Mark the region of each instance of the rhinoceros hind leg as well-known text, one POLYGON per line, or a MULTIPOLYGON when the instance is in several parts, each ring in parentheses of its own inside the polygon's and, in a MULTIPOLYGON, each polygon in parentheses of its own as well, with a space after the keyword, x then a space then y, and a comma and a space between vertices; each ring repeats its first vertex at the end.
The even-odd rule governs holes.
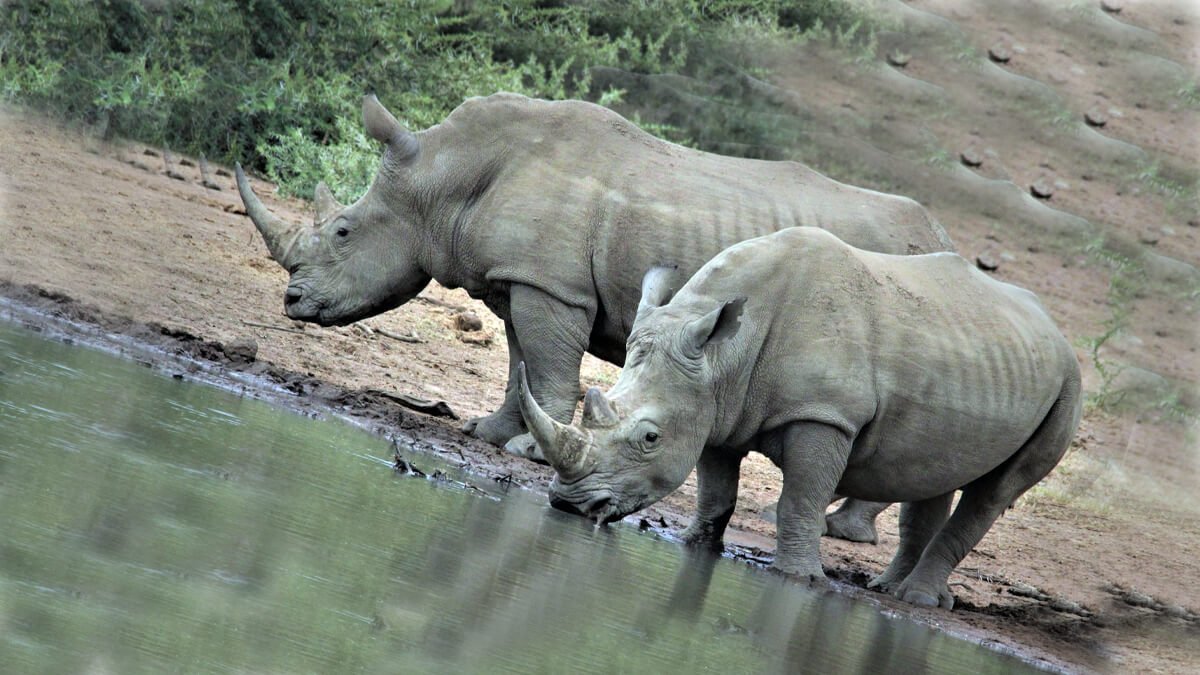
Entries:
POLYGON ((1077 426, 1080 412, 1078 378, 1073 378, 1065 384, 1059 399, 1030 438, 1015 454, 995 469, 965 486, 958 504, 950 518, 929 543, 917 564, 896 590, 897 597, 912 602, 928 602, 928 596, 938 595, 940 606, 950 608, 954 603, 947 586, 948 576, 959 563, 980 541, 994 522, 1018 497, 1048 474, 1064 455, 1077 426))
POLYGON ((523 433, 508 440, 504 445, 505 451, 511 454, 528 459, 540 464, 547 465, 548 463, 536 441, 530 433, 523 433))
POLYGON ((847 498, 835 512, 826 516, 826 536, 857 542, 876 544, 878 539, 875 523, 876 516, 890 505, 889 503, 873 502, 847 498))
POLYGON ((943 526, 948 516, 954 493, 950 492, 931 499, 918 502, 902 504, 899 522, 900 542, 897 551, 887 569, 868 583, 868 588, 877 588, 883 592, 894 593, 918 563, 925 548, 943 526))

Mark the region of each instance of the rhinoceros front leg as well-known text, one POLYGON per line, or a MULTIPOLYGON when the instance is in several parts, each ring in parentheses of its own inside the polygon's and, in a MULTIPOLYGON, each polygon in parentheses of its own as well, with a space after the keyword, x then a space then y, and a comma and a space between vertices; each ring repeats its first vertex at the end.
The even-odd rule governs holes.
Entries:
MULTIPOLYGON (((583 308, 569 306, 532 286, 514 285, 510 291, 510 317, 516 342, 515 350, 525 362, 531 392, 543 410, 559 422, 571 423, 579 397, 579 370, 588 342, 594 313, 583 308)), ((508 439, 504 446, 508 452, 544 463, 542 452, 530 434, 526 433, 508 439)), ((521 420, 519 406, 515 396, 506 396, 505 407, 515 410, 516 419, 521 420)), ((509 392, 516 392, 515 364, 510 362, 509 392)))
POLYGON ((697 465, 697 511, 692 523, 685 529, 681 536, 684 543, 689 546, 704 548, 719 552, 723 549, 723 534, 735 509, 741 462, 746 453, 733 451, 726 448, 708 448, 702 453, 697 465))
POLYGON ((777 461, 783 473, 783 484, 777 512, 777 546, 775 560, 772 567, 787 574, 811 580, 824 579, 819 550, 819 542, 824 526, 824 511, 832 499, 850 454, 851 440, 840 430, 825 424, 808 422, 790 424, 784 431, 777 461))
POLYGON ((857 542, 876 544, 878 539, 875 523, 877 516, 891 504, 846 498, 835 512, 826 516, 826 536, 857 542))
POLYGON ((462 427, 462 431, 497 446, 502 446, 514 437, 526 432, 517 399, 516 372, 517 365, 524 359, 511 319, 505 321, 505 331, 509 360, 509 374, 504 401, 500 408, 488 415, 468 420, 462 427))

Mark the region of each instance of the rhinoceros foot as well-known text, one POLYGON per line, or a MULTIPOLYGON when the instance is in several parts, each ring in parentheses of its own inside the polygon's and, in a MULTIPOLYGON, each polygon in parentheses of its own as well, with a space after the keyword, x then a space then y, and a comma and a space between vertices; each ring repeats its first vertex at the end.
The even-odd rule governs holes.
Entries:
POLYGON ((907 603, 919 606, 930 607, 941 607, 945 609, 952 609, 954 604, 954 597, 946 583, 934 584, 920 582, 909 578, 900 584, 892 594, 896 597, 907 603))
POLYGON ((854 542, 877 544, 878 538, 873 517, 864 520, 863 514, 856 512, 836 512, 825 516, 826 528, 824 534, 830 537, 838 538, 854 542))
POLYGON ((465 433, 500 447, 504 447, 509 440, 516 436, 521 435, 524 431, 519 419, 514 419, 507 411, 502 409, 490 415, 471 419, 462 425, 461 430, 465 433))
POLYGON ((530 433, 524 433, 509 439, 504 445, 505 451, 520 457, 523 457, 540 464, 548 464, 548 463, 536 441, 530 433))
POLYGON ((780 561, 776 560, 770 567, 771 570, 784 575, 797 581, 806 582, 810 584, 828 584, 828 579, 824 572, 822 567, 818 564, 814 566, 799 564, 786 564, 780 565, 780 561))

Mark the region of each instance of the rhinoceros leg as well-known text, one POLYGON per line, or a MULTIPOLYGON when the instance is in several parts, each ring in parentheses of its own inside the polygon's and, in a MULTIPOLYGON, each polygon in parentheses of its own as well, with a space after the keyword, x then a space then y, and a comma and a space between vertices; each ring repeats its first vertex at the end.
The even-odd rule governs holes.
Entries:
POLYGON ((721 551, 723 534, 734 511, 736 504, 741 462, 746 453, 715 447, 704 450, 697 464, 697 509, 693 521, 680 536, 686 545, 721 551))
MULTIPOLYGON (((533 287, 515 284, 510 291, 510 319, 517 344, 515 350, 526 363, 528 380, 532 394, 544 411, 558 422, 571 423, 579 397, 579 371, 588 340, 594 313, 582 308, 569 306, 533 287)), ((508 452, 540 462, 545 462, 541 451, 528 433, 500 440, 508 452)), ((515 395, 506 395, 504 406, 492 415, 515 414, 517 421, 521 420, 519 405, 515 395)), ((510 361, 510 378, 506 392, 516 391, 515 364, 510 361)), ((510 360, 514 350, 510 347, 510 360)))
POLYGON ((461 428, 463 432, 501 447, 510 439, 523 433, 525 430, 517 399, 516 372, 517 364, 524 360, 512 321, 505 320, 505 331, 509 360, 509 374, 504 401, 500 408, 489 415, 468 420, 461 428))
POLYGON ((947 584, 949 574, 980 541, 997 518, 1023 493, 1047 475, 1065 454, 1078 423, 1080 411, 1078 380, 1067 382, 1062 393, 1038 429, 1014 455, 994 470, 964 487, 958 504, 950 518, 928 545, 914 568, 893 593, 907 603, 951 609, 955 600, 947 584))
POLYGON ((857 542, 876 544, 878 539, 875 523, 877 516, 891 504, 847 498, 835 512, 826 516, 826 536, 857 542))
POLYGON ((819 542, 824 526, 824 510, 832 500, 850 454, 851 440, 837 428, 822 423, 803 422, 790 425, 783 431, 781 448, 766 451, 783 471, 783 484, 778 504, 776 557, 772 567, 785 573, 812 580, 824 578, 819 552, 819 542))
POLYGON ((891 594, 916 566, 927 545, 944 525, 949 514, 954 492, 952 491, 943 495, 918 502, 902 504, 899 521, 900 543, 892 560, 884 572, 867 583, 869 588, 876 588, 891 594))

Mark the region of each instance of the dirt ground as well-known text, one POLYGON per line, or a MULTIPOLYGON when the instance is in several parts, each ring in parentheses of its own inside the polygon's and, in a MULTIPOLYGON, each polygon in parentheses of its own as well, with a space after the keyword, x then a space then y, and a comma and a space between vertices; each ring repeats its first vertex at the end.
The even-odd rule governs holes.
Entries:
MULTIPOLYGON (((834 110, 860 115, 882 165, 895 168, 895 190, 915 195, 940 218, 964 255, 992 257, 996 276, 1036 291, 1077 349, 1088 392, 1104 387, 1086 341, 1104 332, 1117 271, 1089 255, 1084 240, 1065 241, 1061 223, 1081 222, 1147 271, 1133 297, 1129 327, 1101 347, 1102 358, 1126 368, 1109 388, 1127 391, 1137 404, 1111 410, 1089 407, 1073 448, 1059 468, 1004 516, 950 578, 959 603, 953 611, 914 610, 863 588, 886 564, 897 543, 896 507, 881 516, 878 546, 823 540, 825 568, 854 595, 976 639, 1016 649, 1068 671, 1200 672, 1200 463, 1194 414, 1200 362, 1196 355, 1200 297, 1200 214, 1196 205, 1154 180, 1177 166, 1195 170, 1200 136, 1196 106, 1159 87, 1179 68, 1194 79, 1200 64, 1200 12, 1188 5, 1124 2, 1114 15, 1093 7, 924 0, 892 8, 905 16, 905 28, 881 37, 880 54, 906 63, 859 68, 777 68, 771 85, 807 95, 807 115, 841 124, 834 110), (919 157, 899 142, 928 103, 885 104, 898 77, 905 93, 933 86, 954 113, 922 117, 918 125, 952 155, 919 157), (1041 178, 1055 190, 1049 202, 1011 201, 1022 222, 1011 227, 986 206, 997 193, 1008 199, 1041 178), (1054 102, 1048 127, 1025 108, 1047 107, 1003 96, 1003 87, 1031 81, 1046 85, 1054 102), (959 166, 957 152, 971 149, 984 160, 977 168, 959 166), (1078 120, 1097 109, 1108 119, 1104 127, 1088 127, 1078 120), (1011 56, 1001 64, 984 55, 999 43, 1011 56), (992 180, 982 192, 971 192, 977 176, 992 180), (1130 174, 1131 164, 1158 171, 1130 174)), ((186 378, 204 370, 236 374, 249 393, 264 382, 307 411, 342 410, 488 478, 505 477, 543 491, 552 473, 457 433, 457 421, 413 412, 397 401, 405 396, 447 402, 462 419, 488 412, 501 401, 507 369, 502 323, 463 293, 432 285, 412 303, 345 329, 294 324, 281 314, 286 273, 273 262, 243 210, 227 170, 211 176, 220 189, 206 188, 192 159, 172 157, 176 178, 168 177, 162 150, 131 142, 101 143, 86 129, 68 128, 26 111, 6 109, 0 118, 0 295, 42 314, 21 313, 24 322, 49 326, 62 318, 98 338, 128 336, 161 350, 156 366, 186 378), (456 328, 456 316, 468 309, 483 319, 479 332, 456 328)), ((751 560, 769 559, 775 533, 764 512, 778 499, 779 473, 762 458, 747 463, 730 539, 735 555, 751 560)), ((627 520, 671 534, 689 519, 694 482, 664 502, 627 520)), ((298 221, 312 218, 306 203, 274 198, 272 185, 256 181, 255 187, 277 214, 298 221)), ((618 370, 588 357, 585 383, 609 386, 618 370)), ((824 56, 806 52, 796 58, 810 65, 824 56)))

